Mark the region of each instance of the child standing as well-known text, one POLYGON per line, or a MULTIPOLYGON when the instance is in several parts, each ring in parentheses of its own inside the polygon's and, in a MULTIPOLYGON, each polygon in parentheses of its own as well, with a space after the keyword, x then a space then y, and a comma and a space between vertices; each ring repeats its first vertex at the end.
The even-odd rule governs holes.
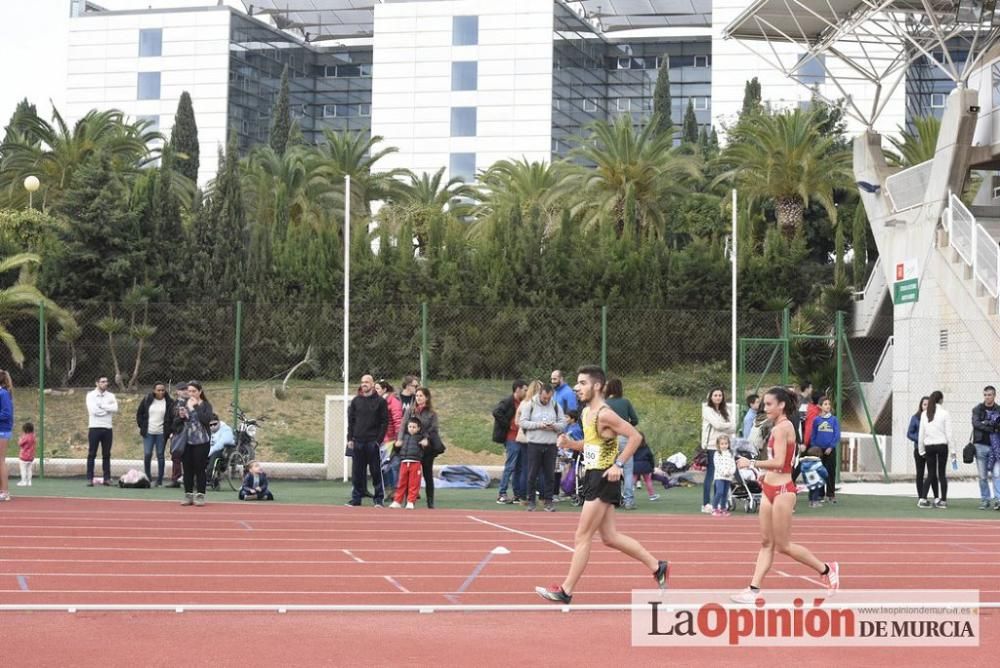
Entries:
POLYGON ((715 474, 714 483, 713 516, 729 516, 728 499, 732 477, 736 470, 736 463, 730 448, 730 437, 724 434, 719 436, 716 441, 716 450, 714 454, 714 466, 715 474))
POLYGON ((655 458, 644 437, 643 441, 633 456, 633 471, 634 479, 637 483, 641 477, 645 484, 649 501, 655 501, 659 499, 659 495, 655 493, 653 486, 652 474, 655 467, 655 458))
POLYGON ((268 481, 266 473, 263 471, 260 463, 256 461, 251 461, 246 468, 246 472, 239 495, 239 500, 274 500, 273 494, 268 490, 268 481))
POLYGON ((32 486, 33 461, 35 457, 36 443, 33 423, 27 422, 22 427, 22 435, 19 440, 19 454, 20 480, 17 485, 20 486, 32 486))
POLYGON ((822 450, 814 445, 807 450, 805 455, 800 462, 800 470, 809 492, 810 507, 817 507, 821 505, 821 501, 828 478, 828 471, 821 460, 822 450))
POLYGON ((825 396, 819 399, 821 413, 813 421, 810 445, 820 449, 820 457, 828 475, 826 479, 826 496, 831 503, 836 503, 835 492, 835 471, 837 448, 840 442, 841 432, 838 418, 832 414, 832 406, 830 398, 825 396))
POLYGON ((399 451, 401 462, 400 473, 396 488, 393 502, 389 508, 401 508, 404 495, 407 501, 406 508, 413 509, 419 492, 421 484, 423 453, 430 443, 422 432, 422 424, 417 417, 411 417, 406 423, 406 433, 401 440, 399 451))

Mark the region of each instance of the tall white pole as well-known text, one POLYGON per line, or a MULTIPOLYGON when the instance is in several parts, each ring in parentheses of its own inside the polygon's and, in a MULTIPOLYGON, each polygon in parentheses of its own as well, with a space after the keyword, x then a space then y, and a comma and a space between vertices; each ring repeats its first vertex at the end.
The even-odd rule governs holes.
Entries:
MULTIPOLYGON (((350 400, 349 385, 349 373, 350 369, 349 358, 350 297, 350 224, 351 178, 348 173, 345 177, 344 228, 343 243, 344 258, 343 262, 344 270, 343 301, 343 380, 343 424, 344 428, 343 443, 347 443, 348 404, 350 400)), ((343 480, 348 481, 348 458, 345 453, 344 459, 343 480)))
POLYGON ((739 417, 742 398, 736 397, 737 387, 737 347, 738 343, 737 330, 737 273, 738 241, 737 189, 732 189, 732 232, 731 255, 731 395, 735 408, 733 414, 739 417))

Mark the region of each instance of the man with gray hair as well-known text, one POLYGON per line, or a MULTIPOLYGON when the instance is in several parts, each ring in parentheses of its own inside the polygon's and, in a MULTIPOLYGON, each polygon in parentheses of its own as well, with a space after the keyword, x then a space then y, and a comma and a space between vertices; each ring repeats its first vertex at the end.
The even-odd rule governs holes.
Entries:
POLYGON ((540 472, 542 481, 540 495, 544 503, 544 511, 551 512, 555 510, 553 499, 553 481, 557 450, 557 438, 566 428, 566 415, 562 408, 553 398, 554 390, 551 385, 545 383, 537 395, 527 402, 522 403, 519 407, 518 423, 525 434, 527 455, 525 466, 527 473, 527 511, 534 511, 536 507, 536 489, 540 472))
POLYGON ((362 378, 359 392, 351 401, 348 407, 347 434, 347 449, 353 458, 352 479, 353 486, 351 499, 347 505, 360 506, 364 497, 370 495, 367 490, 367 474, 371 473, 374 490, 373 498, 375 507, 384 507, 384 487, 381 471, 381 458, 380 447, 388 428, 388 409, 385 400, 374 391, 374 378, 366 373, 362 378))

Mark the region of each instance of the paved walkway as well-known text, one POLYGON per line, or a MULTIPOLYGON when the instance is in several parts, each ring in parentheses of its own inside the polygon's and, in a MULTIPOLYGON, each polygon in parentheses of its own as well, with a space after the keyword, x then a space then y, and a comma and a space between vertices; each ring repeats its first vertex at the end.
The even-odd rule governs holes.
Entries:
MULTIPOLYGON (((872 482, 844 483, 838 493, 848 495, 900 496, 916 498, 915 482, 905 482, 882 483, 872 482)), ((974 480, 970 481, 948 481, 948 499, 980 499, 978 482, 974 480)))

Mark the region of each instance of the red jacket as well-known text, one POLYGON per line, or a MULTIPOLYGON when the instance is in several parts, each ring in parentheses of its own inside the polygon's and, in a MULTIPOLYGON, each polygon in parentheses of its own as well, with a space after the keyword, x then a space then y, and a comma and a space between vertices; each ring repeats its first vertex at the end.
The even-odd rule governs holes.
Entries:
POLYGON ((809 447, 811 439, 813 422, 822 412, 820 407, 817 404, 811 403, 807 406, 806 417, 803 432, 803 441, 806 447, 809 447))
POLYGON ((36 448, 36 438, 34 433, 27 433, 22 435, 19 441, 19 448, 20 450, 19 457, 21 461, 30 462, 34 460, 36 448))
POLYGON ((397 438, 399 434, 403 412, 402 405, 398 397, 393 393, 387 393, 385 397, 387 405, 389 420, 384 442, 394 442, 397 438))

